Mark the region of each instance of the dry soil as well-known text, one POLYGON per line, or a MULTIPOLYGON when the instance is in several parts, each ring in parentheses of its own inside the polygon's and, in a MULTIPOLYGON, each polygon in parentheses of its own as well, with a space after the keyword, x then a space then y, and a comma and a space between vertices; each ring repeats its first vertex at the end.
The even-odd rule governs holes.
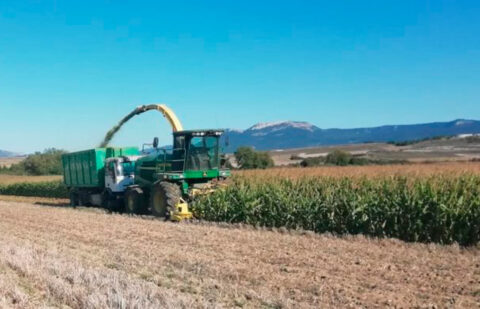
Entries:
POLYGON ((389 239, 378 240, 359 236, 339 237, 298 232, 257 230, 252 228, 193 223, 177 224, 151 219, 62 207, 51 207, 8 201, 0 201, 0 308, 37 308, 41 307, 84 308, 203 308, 232 307, 260 308, 415 307, 441 307, 472 308, 480 306, 480 247, 463 249, 455 246, 411 244, 389 239))

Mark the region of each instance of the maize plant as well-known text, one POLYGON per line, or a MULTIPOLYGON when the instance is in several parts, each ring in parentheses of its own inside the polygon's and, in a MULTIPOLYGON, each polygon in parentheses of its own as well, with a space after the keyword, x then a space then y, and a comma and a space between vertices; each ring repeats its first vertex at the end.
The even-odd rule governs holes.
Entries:
POLYGON ((480 236, 480 176, 463 174, 452 176, 407 177, 401 176, 373 178, 304 177, 295 179, 281 178, 264 178, 260 181, 240 176, 234 177, 229 186, 210 195, 198 198, 193 204, 193 210, 196 217, 205 220, 248 224, 269 227, 283 227, 310 230, 320 233, 327 232, 338 234, 363 234, 378 237, 395 237, 406 241, 429 242, 448 244, 456 242, 462 245, 477 244, 480 236))
POLYGON ((45 182, 28 182, 0 185, 0 194, 7 195, 30 196, 42 197, 59 198, 68 198, 68 191, 66 187, 62 181, 47 181, 45 182))

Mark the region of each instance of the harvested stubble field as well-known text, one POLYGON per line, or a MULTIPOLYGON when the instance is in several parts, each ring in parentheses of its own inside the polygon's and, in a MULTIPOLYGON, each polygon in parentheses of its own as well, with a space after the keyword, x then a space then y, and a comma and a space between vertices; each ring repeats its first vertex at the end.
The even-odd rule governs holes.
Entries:
POLYGON ((480 306, 480 248, 403 243, 397 240, 364 238, 360 236, 343 238, 307 233, 257 230, 253 228, 194 224, 177 224, 142 218, 104 214, 99 210, 87 211, 2 201, 0 207, 0 307, 28 308, 49 307, 94 308, 131 308, 252 307, 281 308, 355 307, 403 307, 428 306, 473 308, 480 306))

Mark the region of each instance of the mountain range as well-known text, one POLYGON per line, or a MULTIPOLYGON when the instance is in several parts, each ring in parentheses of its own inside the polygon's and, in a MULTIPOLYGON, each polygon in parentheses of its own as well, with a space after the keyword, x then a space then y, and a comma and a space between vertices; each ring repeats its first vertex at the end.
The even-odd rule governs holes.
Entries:
POLYGON ((462 134, 473 134, 480 133, 480 121, 461 119, 448 122, 440 122, 406 125, 389 125, 367 128, 339 129, 334 128, 328 129, 322 129, 307 122, 289 121, 259 123, 245 130, 228 129, 225 133, 222 140, 227 141, 226 152, 232 152, 240 146, 251 146, 259 150, 264 150, 298 148, 311 147, 325 145, 353 144, 357 143, 376 142, 394 142, 415 140, 439 136, 452 136, 462 134))
POLYGON ((12 152, 4 150, 0 150, 0 157, 15 157, 20 155, 17 153, 12 152))
MULTIPOLYGON (((416 140, 440 136, 453 136, 463 134, 480 134, 480 121, 463 119, 458 119, 450 122, 440 122, 406 125, 389 125, 367 128, 339 129, 335 128, 323 129, 307 122, 295 121, 286 121, 259 123, 245 130, 227 129, 222 138, 222 145, 229 145, 223 148, 226 153, 234 152, 239 146, 251 146, 258 150, 266 150, 300 148, 330 145, 351 144, 371 142, 395 142, 416 140)), ((19 154, 0 149, 0 157, 13 157, 19 154)))

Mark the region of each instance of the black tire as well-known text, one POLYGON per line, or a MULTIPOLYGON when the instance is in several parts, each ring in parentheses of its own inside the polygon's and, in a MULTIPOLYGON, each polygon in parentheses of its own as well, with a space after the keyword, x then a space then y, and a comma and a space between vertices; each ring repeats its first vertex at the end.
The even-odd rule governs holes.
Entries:
POLYGON ((118 212, 122 210, 122 206, 121 200, 119 200, 115 198, 111 198, 106 201, 105 208, 110 212, 118 212))
POLYGON ((85 192, 80 192, 78 195, 78 204, 81 206, 92 206, 91 202, 90 201, 90 194, 85 192))
POLYGON ((70 206, 75 207, 79 205, 79 197, 78 193, 74 191, 70 191, 69 197, 70 199, 70 206))
POLYGON ((124 199, 124 208, 126 213, 131 214, 143 214, 146 212, 143 191, 139 188, 131 188, 133 189, 129 189, 125 192, 124 199))
POLYGON ((123 210, 123 199, 118 199, 117 196, 108 189, 102 193, 102 207, 103 207, 110 212, 119 212, 123 210))
POLYGON ((170 211, 174 210, 176 206, 180 201, 182 194, 179 186, 175 184, 167 182, 159 182, 154 185, 151 191, 150 196, 150 206, 152 214, 157 217, 164 217, 168 219, 170 216, 170 211))

